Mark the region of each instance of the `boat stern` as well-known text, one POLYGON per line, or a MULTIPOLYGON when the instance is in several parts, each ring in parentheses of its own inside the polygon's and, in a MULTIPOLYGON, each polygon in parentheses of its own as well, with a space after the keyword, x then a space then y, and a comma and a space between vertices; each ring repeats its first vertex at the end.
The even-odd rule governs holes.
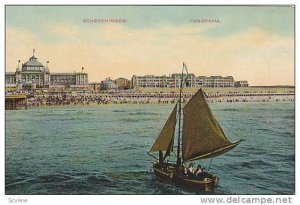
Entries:
POLYGON ((212 192, 217 189, 217 188, 219 181, 219 177, 216 176, 208 173, 206 173, 206 176, 202 179, 200 180, 196 178, 190 178, 179 173, 182 173, 176 168, 176 164, 162 163, 155 163, 153 166, 154 173, 158 178, 173 182, 174 183, 178 185, 183 186, 197 190, 208 192, 212 192))

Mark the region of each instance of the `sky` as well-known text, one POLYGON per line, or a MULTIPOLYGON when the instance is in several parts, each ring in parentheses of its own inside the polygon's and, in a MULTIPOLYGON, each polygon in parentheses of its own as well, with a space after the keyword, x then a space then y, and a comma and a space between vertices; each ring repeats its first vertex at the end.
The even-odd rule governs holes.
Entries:
POLYGON ((35 55, 44 66, 48 60, 50 72, 79 72, 83 66, 85 72, 89 73, 89 82, 99 82, 108 77, 115 79, 121 77, 131 79, 132 75, 167 75, 181 72, 183 61, 187 64, 189 73, 193 73, 197 76, 211 76, 215 75, 226 76, 233 76, 235 80, 248 80, 250 85, 294 85, 294 7, 290 6, 28 6, 6 6, 6 71, 14 72, 18 65, 18 59, 24 64, 32 55, 32 50, 35 49, 35 55), (85 23, 82 19, 126 19, 124 23, 85 23), (207 19, 212 21, 202 22, 207 19))

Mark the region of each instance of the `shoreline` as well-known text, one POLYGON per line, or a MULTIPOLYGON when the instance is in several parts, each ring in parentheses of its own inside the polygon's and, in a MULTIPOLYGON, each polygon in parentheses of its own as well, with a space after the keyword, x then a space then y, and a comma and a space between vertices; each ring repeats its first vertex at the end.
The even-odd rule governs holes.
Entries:
MULTIPOLYGON (((124 98, 114 97, 110 96, 103 96, 100 98, 87 97, 71 98, 67 100, 57 98, 53 98, 56 100, 48 101, 50 100, 43 98, 39 100, 31 98, 27 103, 27 108, 46 107, 73 107, 82 106, 86 107, 90 106, 113 105, 131 105, 158 104, 162 105, 173 104, 177 102, 177 100, 173 98, 163 98, 154 96, 150 97, 136 98, 124 98)), ((283 94, 279 95, 260 95, 238 96, 220 96, 208 97, 207 100, 208 103, 270 103, 294 103, 295 99, 295 96, 291 94, 283 94)), ((191 97, 183 97, 183 103, 186 103, 191 97)))
MULTIPOLYGON (((35 107, 52 107, 75 106, 87 106, 108 105, 133 104, 131 105, 148 104, 173 104, 177 102, 179 98, 179 89, 151 88, 153 89, 143 88, 145 89, 133 90, 109 90, 96 93, 83 91, 73 91, 71 92, 53 91, 38 93, 22 93, 26 98, 23 104, 24 107, 29 109, 35 107)), ((278 103, 294 103, 295 99, 295 88, 287 87, 244 87, 240 88, 203 88, 206 94, 207 103, 259 103, 263 102, 278 103)), ((185 88, 182 97, 183 103, 185 103, 197 92, 198 88, 185 88)), ((9 99, 9 94, 5 96, 9 99)), ((18 107, 22 107, 20 103, 18 107)))

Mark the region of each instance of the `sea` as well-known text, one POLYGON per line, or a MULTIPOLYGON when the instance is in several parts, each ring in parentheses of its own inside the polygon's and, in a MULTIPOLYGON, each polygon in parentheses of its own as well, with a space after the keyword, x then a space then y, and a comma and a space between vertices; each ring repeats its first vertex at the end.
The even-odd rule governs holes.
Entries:
POLYGON ((267 103, 210 103, 211 110, 223 129, 228 139, 232 142, 243 139, 242 143, 232 150, 223 155, 210 159, 195 161, 194 164, 200 164, 220 178, 218 189, 211 193, 207 193, 188 189, 164 182, 155 177, 151 166, 156 160, 147 154, 175 105, 170 104, 164 105, 153 104, 68 106, 44 107, 30 108, 26 110, 6 110, 5 119, 5 194, 12 195, 154 195, 177 195, 190 194, 194 195, 211 194, 221 195, 250 194, 295 194, 295 107, 293 103, 267 103))

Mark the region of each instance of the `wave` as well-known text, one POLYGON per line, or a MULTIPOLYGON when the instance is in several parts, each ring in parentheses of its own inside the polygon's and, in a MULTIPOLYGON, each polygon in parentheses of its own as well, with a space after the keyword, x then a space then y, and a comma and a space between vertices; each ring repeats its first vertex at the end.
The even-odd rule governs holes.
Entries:
POLYGON ((267 128, 257 128, 256 131, 266 131, 264 132, 270 131, 274 131, 267 128))
POLYGON ((261 167, 272 167, 273 165, 273 164, 267 161, 259 159, 254 160, 241 162, 235 162, 231 164, 227 165, 233 167, 247 168, 250 169, 254 169, 259 167, 263 168, 261 167))
POLYGON ((128 111, 122 110, 113 110, 112 112, 120 113, 124 113, 128 111))
POLYGON ((56 174, 44 175, 37 178, 37 180, 43 182, 48 182, 50 183, 55 182, 63 182, 68 181, 74 179, 72 176, 64 174, 58 174, 60 173, 56 174))
POLYGON ((221 111, 228 111, 233 112, 240 111, 238 109, 232 108, 226 108, 218 110, 221 111))
POLYGON ((93 183, 97 182, 98 184, 98 182, 106 184, 115 183, 116 181, 106 175, 90 175, 92 176, 88 176, 87 179, 89 181, 93 182, 93 183))
POLYGON ((5 184, 5 187, 8 188, 13 187, 19 185, 26 184, 27 183, 35 180, 35 178, 28 178, 30 179, 26 179, 14 182, 7 184, 5 184))
POLYGON ((272 153, 270 154, 272 157, 281 158, 279 159, 284 161, 282 162, 292 162, 290 161, 294 162, 295 160, 295 154, 288 154, 290 155, 285 154, 281 154, 277 152, 276 153, 272 153))
POLYGON ((129 118, 126 118, 118 120, 121 122, 139 122, 143 120, 140 119, 135 118, 137 119, 135 119, 129 118))
POLYGON ((287 115, 282 117, 283 119, 287 119, 294 120, 295 119, 295 115, 294 114, 292 115, 287 115))
POLYGON ((285 137, 289 137, 294 138, 295 136, 295 132, 290 132, 286 131, 281 134, 285 137))
POLYGON ((132 112, 127 115, 139 115, 137 116, 142 115, 160 115, 160 113, 154 112, 148 112, 143 111, 139 112, 132 112))

